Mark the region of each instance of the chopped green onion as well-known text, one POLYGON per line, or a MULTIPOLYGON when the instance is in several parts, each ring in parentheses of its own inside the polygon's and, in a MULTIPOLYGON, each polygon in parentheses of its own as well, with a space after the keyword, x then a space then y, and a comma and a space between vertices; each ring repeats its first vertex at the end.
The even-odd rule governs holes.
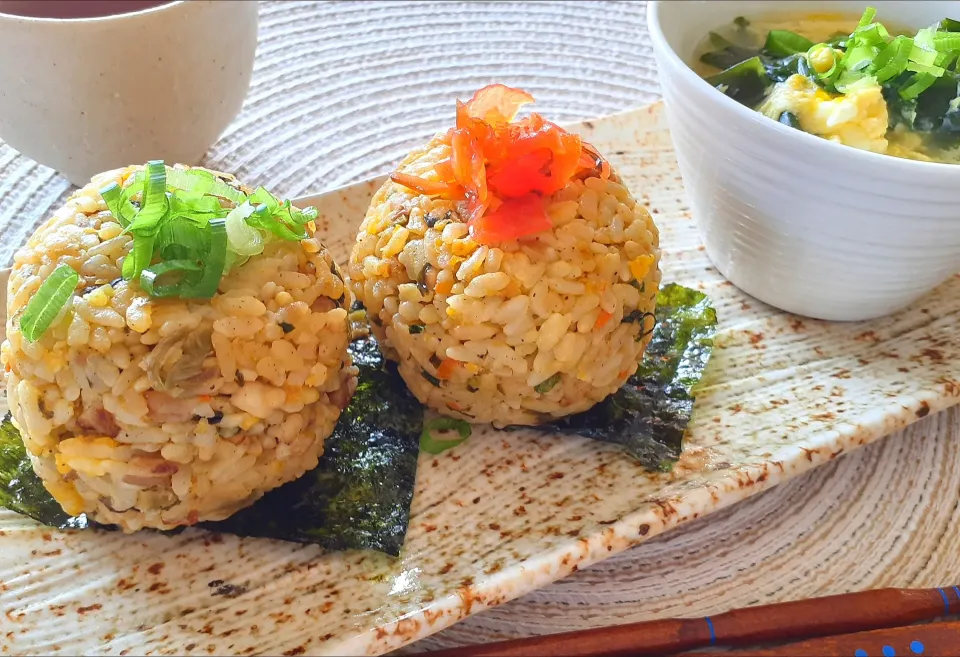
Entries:
POLYGON ((954 51, 960 50, 960 33, 949 33, 941 32, 934 35, 933 42, 934 48, 940 53, 948 53, 954 51))
POLYGON ((279 200, 275 197, 267 190, 263 186, 259 186, 249 197, 249 201, 256 205, 265 205, 272 214, 279 209, 280 204, 279 200))
POLYGON ((158 228, 160 221, 169 208, 166 192, 166 168, 162 161, 152 161, 147 163, 147 173, 144 184, 140 210, 127 229, 130 233, 154 234, 158 228))
POLYGON ((263 236, 260 231, 248 225, 246 220, 254 211, 254 207, 247 201, 230 211, 225 220, 225 224, 230 250, 241 256, 250 256, 262 253, 264 246, 263 236))
MULTIPOLYGON (((960 64, 960 23, 946 18, 933 26, 921 29, 912 38, 901 35, 893 37, 881 23, 874 21, 877 13, 875 8, 867 7, 855 30, 846 38, 835 34, 828 43, 814 45, 806 51, 805 59, 808 63, 825 48, 842 41, 843 54, 827 72, 807 74, 810 78, 815 79, 830 91, 847 93, 861 85, 885 85, 885 94, 895 90, 902 101, 912 101, 960 64)), ((937 100, 931 101, 939 108, 942 94, 938 91, 937 100)), ((898 109, 903 110, 906 106, 900 103, 898 109)), ((817 61, 822 68, 826 62, 817 61)))
POLYGON ((938 54, 934 45, 933 34, 929 29, 919 30, 913 41, 913 47, 909 56, 909 61, 924 65, 929 65, 933 64, 938 54))
POLYGON ((212 196, 204 196, 189 198, 178 193, 168 193, 169 211, 171 217, 184 216, 198 223, 202 220, 225 217, 231 209, 222 207, 219 199, 212 196))
POLYGON ((156 249, 164 253, 171 247, 175 248, 192 250, 205 247, 209 242, 209 236, 207 228, 208 221, 202 220, 197 220, 192 217, 184 215, 178 215, 168 218, 162 222, 156 236, 156 249))
POLYGON ((912 76, 906 85, 899 90, 900 97, 906 100, 914 99, 936 82, 937 77, 930 73, 920 72, 912 76))
POLYGON ((121 187, 116 182, 112 182, 107 186, 101 189, 100 193, 111 213, 121 226, 126 227, 136 214, 137 210, 124 195, 121 187))
POLYGON ((224 218, 210 221, 209 226, 211 240, 209 251, 203 255, 203 275, 198 284, 192 289, 186 291, 183 296, 195 298, 210 298, 216 293, 225 268, 228 241, 224 218))
POLYGON ((941 67, 913 62, 908 62, 906 69, 907 71, 923 73, 928 73, 936 77, 940 77, 944 74, 945 70, 941 67))
POLYGON ((845 72, 849 71, 854 72, 861 71, 870 65, 878 54, 878 49, 871 46, 862 45, 858 43, 851 48, 848 48, 842 59, 842 66, 845 72))
POLYGON ((133 249, 125 258, 122 269, 122 275, 127 280, 133 280, 139 277, 140 273, 151 264, 155 248, 156 236, 152 234, 143 234, 135 236, 133 243, 133 249))
POLYGON ((199 169, 182 170, 178 169, 168 169, 168 186, 176 188, 199 195, 208 195, 227 199, 238 205, 246 201, 246 195, 222 181, 210 172, 199 169))
POLYGON ((182 259, 184 260, 170 260, 159 263, 146 268, 141 272, 139 282, 144 291, 152 297, 163 297, 180 296, 185 289, 195 284, 198 277, 195 275, 203 270, 195 261, 182 259), (180 275, 176 282, 163 285, 158 284, 158 278, 176 273, 180 275))
POLYGON ((873 62, 874 76, 881 83, 898 76, 904 71, 909 60, 909 56, 913 46, 913 40, 903 35, 897 37, 884 48, 873 62))
POLYGON ((111 211, 134 238, 132 248, 121 264, 125 280, 138 280, 146 293, 157 297, 208 298, 216 294, 221 279, 230 268, 263 251, 265 241, 274 236, 289 241, 302 240, 308 236, 306 225, 318 216, 315 208, 297 209, 288 201, 281 202, 261 186, 249 196, 225 183, 211 172, 197 169, 184 170, 165 167, 162 161, 152 161, 123 188, 115 184, 105 186, 101 193, 111 211), (224 207, 224 201, 233 202, 233 207, 224 207), (131 200, 140 193, 138 204, 131 200))
POLYGON ((20 329, 23 336, 28 342, 34 342, 46 332, 71 298, 80 279, 79 274, 70 266, 61 263, 43 282, 36 293, 27 305, 20 319, 20 329))
POLYGON ((281 239, 288 241, 294 241, 306 238, 306 230, 301 226, 295 226, 292 228, 282 220, 281 216, 277 213, 277 209, 271 210, 269 204, 262 204, 257 207, 247 220, 249 225, 266 230, 281 239))
POLYGON ((558 372, 535 386, 534 388, 537 393, 544 394, 550 391, 561 380, 561 376, 558 372))
POLYGON ((430 454, 439 454, 448 449, 458 446, 470 437, 472 430, 471 426, 463 420, 444 417, 438 417, 425 423, 421 434, 420 449, 430 454), (459 438, 448 440, 434 438, 433 431, 441 432, 446 431, 455 431, 459 434, 459 438))
POLYGON ((826 44, 816 44, 810 48, 806 54, 806 59, 808 63, 815 59, 818 53, 825 50, 830 50, 833 64, 827 71, 820 73, 816 69, 811 62, 810 66, 811 72, 815 74, 818 79, 825 82, 832 80, 838 72, 838 58, 835 54, 833 48, 826 44))
POLYGON ((935 50, 934 46, 935 38, 938 29, 937 24, 926 28, 919 29, 914 37, 915 45, 925 50, 935 50))
POLYGON ((852 73, 844 72, 840 77, 835 84, 837 91, 841 93, 846 94, 862 88, 877 85, 876 78, 862 73, 852 73))
POLYGON ((806 52, 814 45, 812 41, 794 32, 787 30, 772 30, 768 33, 764 48, 765 50, 778 57, 784 57, 799 53, 806 52))
POLYGON ((865 46, 875 46, 885 44, 887 39, 889 38, 889 34, 882 24, 874 23, 865 27, 857 29, 854 34, 857 42, 865 46))
POLYGON ((944 53, 939 53, 934 63, 935 66, 948 70, 951 65, 960 53, 956 52, 942 52, 944 53))

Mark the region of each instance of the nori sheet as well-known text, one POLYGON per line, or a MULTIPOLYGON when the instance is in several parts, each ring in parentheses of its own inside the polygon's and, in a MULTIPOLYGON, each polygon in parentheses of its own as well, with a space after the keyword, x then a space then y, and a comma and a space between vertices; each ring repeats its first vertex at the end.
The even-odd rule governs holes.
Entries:
MULTIPOLYGON (((359 371, 358 389, 326 444, 318 468, 273 491, 225 521, 197 525, 213 531, 320 545, 328 550, 371 549, 398 557, 406 534, 415 482, 423 409, 404 384, 392 363, 386 363, 373 337, 357 340, 349 347, 359 371)), ((637 372, 619 391, 590 410, 534 429, 577 434, 599 441, 622 445, 629 454, 650 469, 668 470, 679 457, 683 436, 692 413, 694 390, 709 360, 718 318, 707 296, 701 293, 672 283, 660 289, 657 306, 658 322, 637 372)), ((36 477, 9 412, 0 425, 0 505, 58 529, 101 527, 84 516, 71 517, 64 513, 36 477)))
POLYGON ((637 372, 618 391, 587 411, 531 428, 542 431, 578 434, 595 440, 622 445, 627 453, 651 470, 669 471, 682 452, 682 441, 693 410, 695 385, 699 382, 711 355, 717 322, 716 312, 706 294, 675 284, 667 284, 658 293, 656 312, 658 320, 637 372))

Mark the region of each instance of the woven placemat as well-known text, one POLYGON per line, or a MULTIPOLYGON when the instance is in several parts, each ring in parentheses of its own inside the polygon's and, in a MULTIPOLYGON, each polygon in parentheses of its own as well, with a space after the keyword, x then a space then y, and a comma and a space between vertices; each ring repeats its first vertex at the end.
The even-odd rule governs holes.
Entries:
MULTIPOLYGON (((205 163, 288 197, 334 187, 383 172, 452 119, 453 99, 467 97, 478 87, 496 80, 529 90, 537 99, 537 109, 557 122, 574 121, 639 106, 658 98, 656 74, 645 22, 645 2, 301 2, 262 2, 259 50, 251 90, 241 114, 208 154, 205 163)), ((886 586, 935 586, 953 584, 960 571, 960 446, 956 410, 925 419, 910 428, 759 496, 667 534, 528 596, 478 615, 408 648, 407 652, 664 617, 715 614, 734 607, 886 586)), ((0 143, 0 263, 8 265, 14 250, 71 188, 65 180, 0 143)))

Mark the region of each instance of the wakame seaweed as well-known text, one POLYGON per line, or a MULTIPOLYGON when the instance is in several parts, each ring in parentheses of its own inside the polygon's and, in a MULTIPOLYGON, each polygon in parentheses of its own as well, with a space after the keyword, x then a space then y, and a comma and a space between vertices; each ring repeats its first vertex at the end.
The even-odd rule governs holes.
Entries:
MULTIPOLYGON (((327 441, 318 466, 301 478, 267 493, 263 498, 224 521, 201 523, 197 526, 213 531, 320 545, 328 550, 371 549, 398 556, 406 533, 415 481, 423 410, 391 365, 385 363, 373 337, 354 341, 349 348, 359 372, 357 391, 327 441)), ((0 426, 0 505, 28 516, 44 524, 60 528, 81 528, 97 526, 82 516, 74 518, 66 515, 45 489, 31 467, 18 432, 7 415, 0 426)))
POLYGON ((617 392, 587 411, 532 428, 548 432, 574 433, 596 440, 620 445, 645 467, 655 470, 669 470, 680 455, 684 435, 692 414, 694 400, 693 389, 702 376, 711 355, 717 323, 716 311, 705 294, 676 284, 669 284, 661 289, 657 298, 657 322, 637 372, 617 392))
MULTIPOLYGON (((349 349, 359 373, 357 390, 325 445, 318 467, 292 482, 270 492, 253 505, 220 522, 199 523, 200 528, 238 535, 318 544, 329 550, 372 549, 396 556, 400 553, 409 521, 424 414, 423 409, 405 385, 392 363, 386 362, 372 336, 353 341, 349 349)), ((543 431, 573 433, 604 442, 622 445, 626 452, 650 469, 668 470, 680 455, 682 439, 693 410, 693 386, 698 382, 710 357, 717 320, 715 312, 705 294, 672 283, 662 288, 657 299, 657 324, 637 372, 619 391, 590 410, 537 428, 543 431)), ((69 517, 52 498, 32 469, 19 434, 7 414, 0 425, 0 505, 56 528, 101 527, 84 516, 69 517)))

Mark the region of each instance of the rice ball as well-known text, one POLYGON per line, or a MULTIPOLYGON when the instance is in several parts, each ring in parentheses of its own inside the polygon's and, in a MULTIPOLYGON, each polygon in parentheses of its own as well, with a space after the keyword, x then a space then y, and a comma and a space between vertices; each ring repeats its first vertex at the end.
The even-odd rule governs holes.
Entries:
MULTIPOLYGON (((275 488, 316 467, 324 445, 357 383, 347 348, 350 337, 347 314, 352 298, 332 257, 307 226, 308 238, 301 241, 266 240, 264 251, 233 267, 222 279, 213 298, 151 297, 135 282, 122 279, 122 264, 132 248, 132 237, 110 212, 99 192, 107 183, 129 184, 141 166, 101 174, 71 196, 16 254, 8 289, 6 340, 0 349, 11 411, 35 470, 50 493, 70 515, 82 514, 130 532, 144 527, 166 529, 225 518, 275 488), (31 298, 59 265, 67 265, 79 274, 79 282, 51 326, 33 343, 21 331, 20 321, 31 298)), ((218 179, 249 194, 229 175, 216 173, 218 179)))
MULTIPOLYGON (((472 239, 465 203, 423 194, 389 180, 375 195, 360 228, 348 265, 348 275, 356 298, 366 306, 372 330, 418 400, 442 414, 476 423, 535 425, 588 409, 618 389, 635 371, 653 329, 655 302, 660 280, 658 231, 648 211, 636 201, 614 172, 604 176, 594 170, 575 177, 544 201, 552 228, 526 236, 485 246, 472 239)), ((397 172, 425 178, 451 156, 450 141, 439 136, 403 160, 397 172)))

